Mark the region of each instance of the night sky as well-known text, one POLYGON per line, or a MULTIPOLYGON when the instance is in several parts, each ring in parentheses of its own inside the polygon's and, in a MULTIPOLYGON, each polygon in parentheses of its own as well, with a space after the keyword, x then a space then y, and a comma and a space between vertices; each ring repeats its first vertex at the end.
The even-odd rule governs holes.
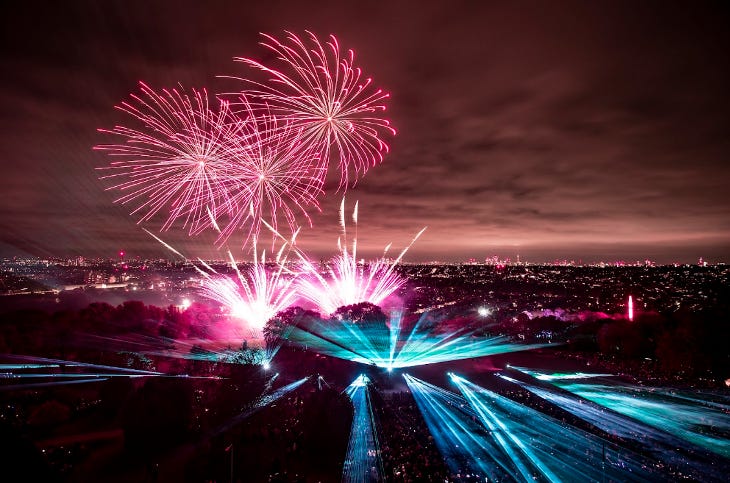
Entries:
MULTIPOLYGON (((243 86, 219 75, 249 75, 248 67, 232 61, 233 56, 263 57, 259 34, 311 30, 321 37, 334 33, 343 47, 355 49, 357 63, 378 86, 391 93, 388 115, 398 131, 383 164, 371 169, 347 195, 348 202, 360 201, 359 241, 367 255, 390 243, 402 248, 423 225, 429 227, 405 260, 462 260, 497 255, 530 261, 652 259, 658 262, 730 261, 730 15, 722 3, 683 2, 680 6, 657 2, 275 2, 260 2, 13 1, 2 4, 0 53, 3 74, 0 78, 0 194, 0 256, 113 256, 121 248, 131 256, 162 256, 168 253, 137 226, 127 207, 116 205, 94 168, 106 165, 108 158, 91 147, 111 140, 95 129, 130 122, 112 107, 136 90, 139 79, 156 88, 184 85, 222 93, 243 86)), ((334 254, 337 234, 337 210, 341 197, 334 177, 311 228, 303 230, 299 245, 314 255, 334 254)), ((161 236, 190 256, 221 257, 205 236, 191 239, 175 227, 161 236)), ((159 229, 163 218, 144 227, 159 229)), ((232 240, 240 258, 248 255, 232 240)))

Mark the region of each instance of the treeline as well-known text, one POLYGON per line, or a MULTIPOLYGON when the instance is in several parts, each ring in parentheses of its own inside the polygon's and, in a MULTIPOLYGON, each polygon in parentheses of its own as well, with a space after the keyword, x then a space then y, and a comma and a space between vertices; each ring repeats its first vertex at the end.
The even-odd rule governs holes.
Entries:
POLYGON ((68 353, 87 350, 98 351, 106 345, 99 341, 110 341, 117 337, 132 335, 138 338, 150 337, 150 341, 161 342, 192 338, 209 339, 225 319, 219 312, 205 305, 195 303, 183 311, 174 306, 162 308, 135 301, 128 301, 115 307, 106 303, 94 303, 80 310, 64 310, 51 313, 40 310, 22 310, 3 313, 0 318, 0 353, 39 354, 48 357, 66 357, 68 353))
POLYGON ((690 380, 700 378, 723 380, 730 377, 730 353, 726 344, 730 337, 730 326, 727 313, 715 307, 696 312, 685 310, 662 314, 654 312, 638 314, 633 321, 620 317, 597 317, 579 321, 568 321, 552 316, 530 318, 524 315, 511 319, 502 319, 494 330, 516 336, 521 334, 527 341, 538 342, 548 340, 559 344, 560 349, 575 353, 594 354, 622 363, 640 363, 667 378, 690 380))

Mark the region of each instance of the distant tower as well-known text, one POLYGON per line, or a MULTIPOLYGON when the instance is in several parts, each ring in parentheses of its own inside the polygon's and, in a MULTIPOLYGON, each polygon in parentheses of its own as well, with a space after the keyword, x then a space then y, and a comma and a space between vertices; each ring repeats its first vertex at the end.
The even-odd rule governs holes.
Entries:
POLYGON ((632 322, 634 318, 633 303, 633 298, 630 294, 628 300, 628 319, 632 322))

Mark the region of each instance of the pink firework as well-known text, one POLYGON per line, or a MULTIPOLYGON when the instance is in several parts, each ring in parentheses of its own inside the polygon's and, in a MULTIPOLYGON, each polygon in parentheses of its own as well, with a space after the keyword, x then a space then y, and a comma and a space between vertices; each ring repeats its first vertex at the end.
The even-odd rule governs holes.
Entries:
POLYGON ((272 114, 291 123, 294 128, 302 130, 303 141, 322 153, 322 160, 326 169, 332 149, 338 154, 341 174, 340 187, 346 187, 350 179, 354 181, 371 167, 381 162, 389 147, 381 137, 385 134, 395 135, 395 131, 381 114, 386 109, 384 102, 390 95, 373 87, 371 78, 364 78, 360 69, 354 65, 354 52, 350 49, 343 56, 336 38, 332 34, 324 44, 310 31, 304 41, 292 33, 286 31, 287 37, 283 42, 263 33, 265 39, 261 44, 275 54, 277 59, 283 63, 283 69, 275 69, 253 59, 240 57, 234 59, 262 70, 271 75, 268 84, 242 79, 254 86, 249 93, 259 99, 255 106, 271 110, 272 114))
POLYGON ((302 215, 309 223, 308 208, 319 208, 317 198, 322 194, 323 170, 319 153, 306 148, 299 132, 288 123, 279 121, 272 115, 255 115, 245 96, 239 97, 238 104, 244 106, 242 117, 232 113, 226 100, 219 102, 219 111, 210 110, 207 93, 193 90, 193 98, 178 90, 163 90, 160 95, 141 83, 142 96, 132 95, 133 103, 122 103, 118 108, 139 120, 144 128, 136 129, 119 126, 105 132, 127 138, 124 144, 101 145, 95 148, 109 153, 115 160, 101 170, 111 172, 101 178, 121 181, 109 188, 125 193, 115 201, 125 204, 135 202, 137 206, 132 213, 140 215, 139 223, 148 221, 162 211, 167 215, 161 229, 167 230, 179 219, 192 236, 210 227, 219 232, 218 244, 223 244, 240 229, 244 236, 244 244, 259 235, 262 220, 268 217, 268 222, 276 228, 280 217, 285 218, 293 234, 298 226, 297 215, 302 215))
MULTIPOLYGON (((232 254, 228 250, 229 263, 235 274, 235 278, 221 274, 201 259, 192 262, 194 268, 203 278, 200 295, 219 303, 231 317, 238 319, 256 336, 260 336, 264 324, 277 313, 289 307, 296 297, 295 284, 297 274, 286 269, 288 251, 295 242, 296 232, 289 241, 285 241, 277 253, 274 262, 267 265, 265 251, 259 260, 256 254, 256 240, 253 241, 254 254, 253 263, 241 272, 232 254)), ((173 253, 185 260, 190 261, 184 255, 150 231, 143 229, 148 234, 173 253)))
MULTIPOLYGON (((379 305, 403 285, 407 280, 394 270, 407 251, 426 229, 421 230, 395 260, 386 258, 390 245, 385 248, 383 256, 366 264, 357 262, 357 238, 352 241, 351 249, 348 249, 343 198, 340 210, 340 219, 343 235, 338 241, 339 254, 330 261, 327 273, 323 274, 308 260, 302 256, 302 275, 297 285, 300 296, 316 305, 322 313, 331 314, 340 307, 365 302, 379 305)), ((352 216, 353 222, 357 224, 358 203, 356 203, 352 216)))
POLYGON ((242 320, 254 334, 259 335, 266 322, 277 313, 289 307, 295 298, 296 294, 293 284, 296 277, 286 275, 285 268, 285 261, 280 260, 281 249, 275 265, 267 267, 264 255, 259 262, 254 256, 254 263, 242 272, 229 252, 230 264, 236 274, 235 278, 218 274, 208 267, 211 272, 206 275, 200 294, 224 306, 231 317, 242 320))
POLYGON ((220 102, 216 112, 210 108, 207 91, 192 90, 192 97, 181 90, 173 89, 157 93, 145 84, 140 82, 141 95, 131 94, 132 101, 123 103, 116 108, 138 119, 143 127, 139 129, 117 126, 112 129, 99 131, 126 138, 125 143, 100 145, 93 149, 108 152, 113 159, 108 166, 99 169, 109 173, 101 178, 119 181, 108 189, 123 191, 116 202, 137 205, 131 214, 140 215, 139 224, 149 220, 162 211, 167 216, 161 228, 166 231, 178 220, 192 234, 198 233, 212 224, 208 212, 216 212, 218 206, 230 206, 225 185, 231 157, 241 138, 242 123, 232 116, 227 102, 220 102))
POLYGON ((249 237, 258 238, 263 219, 277 230, 279 217, 285 219, 292 233, 298 228, 297 214, 303 216, 312 225, 307 210, 311 208, 319 209, 318 197, 323 194, 322 184, 324 178, 318 153, 307 148, 302 141, 300 131, 295 131, 290 124, 278 121, 273 115, 256 115, 247 98, 243 94, 238 101, 245 109, 239 113, 243 121, 242 132, 246 141, 235 151, 232 162, 227 165, 223 183, 227 200, 216 228, 220 230, 219 243, 228 239, 235 231, 242 229, 249 237))

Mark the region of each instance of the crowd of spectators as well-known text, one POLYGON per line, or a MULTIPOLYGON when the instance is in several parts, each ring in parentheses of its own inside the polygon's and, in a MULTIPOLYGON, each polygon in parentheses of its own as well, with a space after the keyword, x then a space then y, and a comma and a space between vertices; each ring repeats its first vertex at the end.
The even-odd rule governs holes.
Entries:
POLYGON ((388 481, 408 483, 409 482, 441 482, 448 481, 449 473, 412 395, 408 391, 385 393, 373 391, 373 409, 378 422, 378 428, 380 432, 381 454, 385 476, 388 481))

